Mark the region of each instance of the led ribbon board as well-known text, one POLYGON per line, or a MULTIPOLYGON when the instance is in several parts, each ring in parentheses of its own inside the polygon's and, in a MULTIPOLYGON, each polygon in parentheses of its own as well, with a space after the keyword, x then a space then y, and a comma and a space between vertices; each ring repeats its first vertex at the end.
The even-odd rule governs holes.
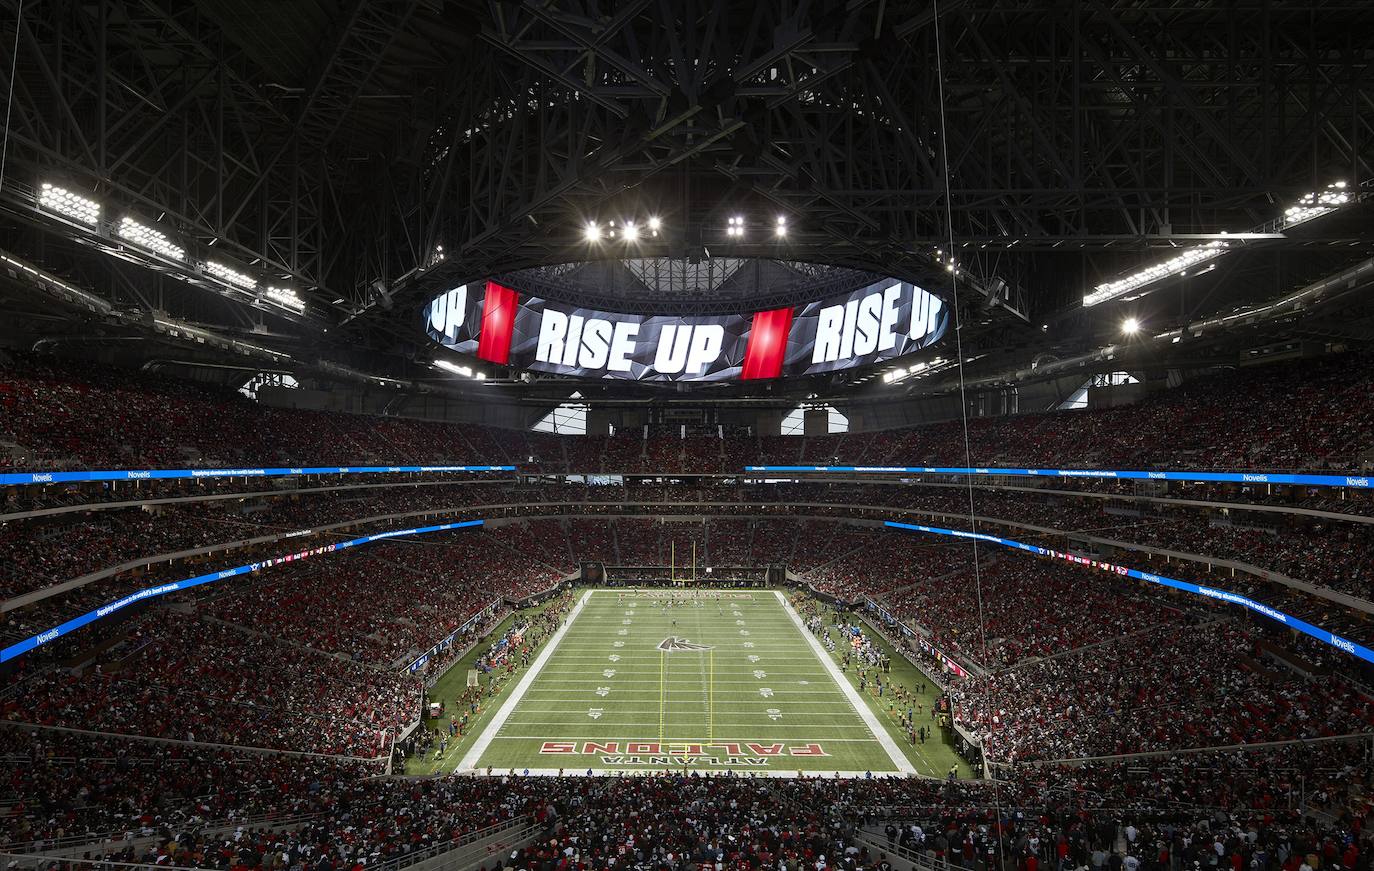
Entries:
POLYGON ((392 538, 481 526, 485 522, 481 519, 429 526, 389 531, 322 546, 173 582, 137 590, 119 599, 0 650, 0 663, 7 662, 32 650, 136 603, 160 597, 175 592, 257 571, 266 568, 392 538))
POLYGON ((1043 469, 971 467, 842 466, 767 465, 745 466, 745 472, 820 472, 843 473, 922 474, 1081 478, 1135 480, 1152 480, 1344 487, 1370 489, 1374 478, 1363 476, 1273 473, 1180 471, 1176 472, 1115 470, 1043 469))
POLYGON ((514 465, 456 465, 452 466, 370 466, 195 469, 126 470, 102 470, 8 473, 0 474, 0 485, 22 485, 81 482, 207 478, 295 476, 332 474, 378 474, 423 472, 427 473, 516 471, 514 465))
POLYGON ((967 539, 974 539, 1040 556, 1063 560, 1090 568, 1094 568, 1238 605, 1316 639, 1364 661, 1374 663, 1374 650, 1237 593, 1204 586, 1110 563, 983 533, 950 529, 893 521, 885 521, 886 527, 967 539))
POLYGON ((711 381, 763 379, 824 373, 895 359, 935 343, 944 335, 949 319, 948 307, 937 297, 912 284, 890 279, 798 307, 727 316, 648 316, 584 309, 526 295, 492 281, 460 286, 432 299, 422 314, 428 335, 441 346, 497 364, 570 376, 648 381, 711 381))

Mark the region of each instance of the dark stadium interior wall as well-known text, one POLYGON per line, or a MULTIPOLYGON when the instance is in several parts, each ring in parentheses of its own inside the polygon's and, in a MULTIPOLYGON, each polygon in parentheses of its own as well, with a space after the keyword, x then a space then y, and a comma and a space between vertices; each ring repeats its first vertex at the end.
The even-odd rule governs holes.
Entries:
MULTIPOLYGON (((1079 389, 1089 377, 1086 373, 1026 383, 1004 389, 970 392, 967 397, 970 417, 1002 416, 1006 414, 1039 412, 1053 409, 1079 389)), ((954 420, 961 416, 958 393, 899 401, 883 401, 846 406, 842 409, 849 417, 851 431, 872 431, 954 420)))
POLYGON ((289 389, 265 387, 258 392, 259 401, 276 407, 409 417, 455 423, 472 423, 516 429, 527 429, 542 415, 541 410, 506 403, 484 402, 461 402, 450 398, 424 395, 403 397, 392 391, 361 390, 336 383, 326 390, 306 388, 289 389))

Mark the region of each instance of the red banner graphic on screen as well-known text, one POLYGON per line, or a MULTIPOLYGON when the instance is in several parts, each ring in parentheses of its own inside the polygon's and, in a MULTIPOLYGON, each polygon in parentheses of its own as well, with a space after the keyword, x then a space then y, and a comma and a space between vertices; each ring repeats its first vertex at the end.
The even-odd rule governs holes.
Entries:
POLYGON ((481 359, 500 364, 508 364, 518 302, 517 291, 489 281, 486 288, 479 345, 477 355, 481 359))
POLYGON ((758 312, 753 316, 741 372, 741 379, 767 379, 780 377, 787 349, 788 339, 793 317, 793 309, 788 307, 779 309, 758 312))

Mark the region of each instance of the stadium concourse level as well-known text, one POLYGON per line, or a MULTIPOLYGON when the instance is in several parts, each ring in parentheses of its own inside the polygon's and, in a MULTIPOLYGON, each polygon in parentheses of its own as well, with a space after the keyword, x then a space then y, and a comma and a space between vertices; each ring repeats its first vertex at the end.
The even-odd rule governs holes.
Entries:
MULTIPOLYGON (((0 518, 0 590, 8 613, 0 638, 16 641, 142 588, 340 540, 355 534, 403 528, 426 519, 532 519, 519 525, 446 536, 442 551, 465 557, 464 566, 504 565, 512 593, 545 587, 587 559, 618 565, 688 565, 694 551, 700 565, 786 565, 828 593, 851 601, 892 594, 892 608, 912 612, 950 649, 981 660, 966 642, 971 617, 944 617, 962 600, 971 561, 956 552, 927 562, 910 554, 948 554, 937 539, 851 525, 835 534, 837 521, 906 519, 956 528, 968 527, 968 491, 960 485, 865 483, 745 484, 723 478, 692 478, 679 485, 593 486, 515 481, 409 482, 274 492, 228 499, 182 496, 193 501, 102 508, 100 503, 40 516, 0 518), (707 522, 660 522, 671 515, 708 516, 707 522)), ((1374 528, 1362 513, 1316 517, 1219 502, 1209 508, 1158 497, 979 486, 972 496, 981 529, 1056 548, 1086 536, 1115 544, 1122 563, 1240 592, 1353 639, 1373 639, 1370 549, 1374 528), (1314 588, 1311 592, 1263 577, 1260 572, 1274 571, 1314 588), (1195 559, 1166 562, 1160 550, 1194 555, 1195 559), (1238 572, 1213 560, 1231 560, 1254 569, 1238 572)), ((416 619, 416 631, 405 638, 352 642, 374 660, 388 661, 427 647, 446 627, 416 619)), ((436 552, 437 543, 402 545, 401 554, 436 552)), ((1016 654, 997 644, 989 667, 1016 654)), ((1006 588, 1028 592, 1027 582, 1009 573, 1006 588)), ((1030 652, 1044 656, 1045 642, 1030 642, 1030 652)), ((1363 504, 1363 496, 1329 508, 1363 504)), ((1034 596, 1016 595, 1012 602, 1036 601, 1034 596)))
MULTIPOLYGON (((14 519, 0 527, 0 556, 12 557, 0 593, 6 599, 140 558, 345 523, 396 514, 491 509, 485 516, 516 516, 556 505, 576 513, 619 513, 631 505, 653 506, 655 514, 734 513, 783 505, 818 514, 889 519, 891 508, 967 521, 969 497, 964 486, 896 485, 877 483, 744 485, 716 480, 715 485, 645 486, 521 485, 495 482, 396 484, 296 494, 292 491, 242 498, 69 512, 14 519)), ((1277 507, 1263 501, 1199 506, 1179 500, 1121 494, 1108 498, 1077 496, 1071 491, 981 486, 974 488, 973 508, 976 516, 1095 536, 1149 550, 1167 550, 1239 562, 1366 600, 1374 596, 1374 570, 1366 556, 1374 542, 1374 524, 1368 523, 1368 497, 1352 498, 1323 506, 1324 516, 1268 510, 1246 510, 1244 506, 1277 507)), ((749 560, 750 528, 736 523, 718 523, 699 536, 707 558, 721 565, 749 560)), ((609 557, 618 562, 655 562, 658 556, 629 550, 609 557)), ((560 556, 570 557, 569 548, 557 547, 560 556)))
MULTIPOLYGON (((517 464, 527 471, 616 472, 733 472, 751 464, 965 465, 962 427, 956 422, 875 433, 806 438, 710 433, 683 438, 677 429, 627 432, 608 437, 565 437, 409 420, 278 409, 257 404, 227 389, 44 358, 15 357, 0 372, 1 466, 19 469, 215 467, 327 464, 351 465, 421 463, 517 464)), ((1086 468, 1350 469, 1374 446, 1374 410, 1366 400, 1374 391, 1374 362, 1368 356, 1349 355, 1199 378, 1128 407, 974 420, 969 431, 974 465, 1086 468)))

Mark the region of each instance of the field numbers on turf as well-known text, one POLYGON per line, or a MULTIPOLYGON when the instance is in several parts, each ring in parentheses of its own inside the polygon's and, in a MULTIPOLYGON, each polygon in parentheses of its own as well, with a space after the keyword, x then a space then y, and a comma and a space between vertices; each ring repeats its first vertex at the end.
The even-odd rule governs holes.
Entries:
POLYGON ((750 634, 749 630, 742 629, 738 632, 742 636, 749 636, 750 634))
POLYGON ((602 673, 604 677, 609 678, 614 677, 616 670, 608 668, 603 671, 602 673))
POLYGON ((759 661, 760 657, 757 655, 750 654, 747 658, 750 663, 755 663, 759 661))
POLYGON ((599 697, 604 697, 610 693, 610 687, 598 687, 595 692, 599 697))
POLYGON ((624 636, 628 634, 628 630, 622 628, 617 631, 617 635, 624 636))
POLYGON ((609 661, 616 662, 620 661, 621 657, 617 654, 613 654, 608 657, 609 661))
POLYGON ((761 688, 759 692, 761 697, 770 698, 774 695, 774 691, 770 688, 765 687, 761 688))
POLYGON ((600 718, 604 714, 604 709, 598 708, 592 708, 588 710, 588 716, 595 720, 600 718))
POLYGON ((737 620, 735 621, 736 625, 741 626, 742 626, 746 625, 744 620, 740 619, 742 620, 737 620))
POLYGON ((782 712, 776 708, 766 709, 766 713, 770 720, 774 720, 775 721, 781 718, 782 712))
POLYGON ((613 641, 613 647, 618 648, 622 648, 625 642, 621 641, 613 641))
POLYGON ((744 642, 743 645, 744 648, 749 649, 754 648, 754 642, 744 642))
POLYGON ((631 625, 633 621, 631 619, 627 618, 621 622, 625 625, 631 625))
POLYGON ((767 673, 762 670, 753 670, 753 676, 757 679, 762 679, 767 677, 767 673))

